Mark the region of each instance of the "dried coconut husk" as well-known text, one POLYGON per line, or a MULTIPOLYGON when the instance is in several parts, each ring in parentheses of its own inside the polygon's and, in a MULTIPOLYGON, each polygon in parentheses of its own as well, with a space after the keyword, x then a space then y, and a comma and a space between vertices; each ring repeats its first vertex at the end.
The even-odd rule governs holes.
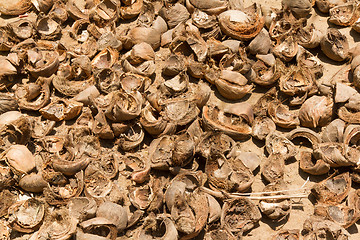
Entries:
POLYGON ((140 122, 143 128, 149 133, 154 136, 157 136, 164 132, 167 126, 168 122, 164 120, 162 116, 158 114, 154 108, 152 108, 150 104, 143 108, 141 114, 140 122))
POLYGON ((152 80, 149 78, 148 77, 137 74, 129 73, 125 73, 121 75, 121 80, 120 82, 121 88, 128 92, 134 91, 138 91, 143 92, 147 90, 152 83, 152 80))
MULTIPOLYGON (((14 201, 15 203, 15 195, 14 195, 7 190, 4 190, 11 187, 16 183, 16 181, 10 168, 10 167, 7 166, 6 163, 2 162, 0 166, 0 190, 2 191, 1 194, 6 196, 0 196, 0 197, 6 201, 9 199, 9 206, 5 206, 4 208, 0 208, 0 216, 7 214, 3 211, 7 211, 7 209, 14 201)), ((2 151, 4 150, 2 149, 1 149, 2 151)))
POLYGON ((115 50, 110 47, 109 47, 107 48, 106 48, 99 53, 93 58, 91 63, 92 67, 94 70, 97 69, 109 68, 114 65, 114 64, 118 59, 118 51, 115 50))
POLYGON ((35 159, 33 155, 28 148, 24 145, 13 145, 8 149, 6 150, 5 155, 5 160, 6 162, 15 174, 19 174, 20 175, 30 173, 35 167, 35 159))
MULTIPOLYGON (((260 211, 273 221, 278 222, 280 222, 288 217, 291 211, 291 203, 290 199, 266 199, 264 200, 260 200, 259 205, 260 211)), ((277 182, 274 182, 264 187, 263 191, 266 192, 278 191, 287 190, 287 187, 285 183, 281 181, 277 182)), ((266 196, 277 195, 281 195, 281 193, 273 194, 263 194, 266 196)))
POLYGON ((89 19, 89 15, 92 10, 92 8, 94 8, 97 1, 95 2, 88 2, 84 0, 79 0, 81 1, 75 0, 69 0, 66 4, 66 9, 70 17, 75 20, 82 19, 89 19))
POLYGON ((329 22, 330 22, 336 25, 345 26, 350 26, 354 24, 358 19, 359 17, 359 12, 358 5, 357 3, 353 3, 349 3, 335 6, 333 8, 329 9, 329 16, 330 14, 329 22))
POLYGON ((26 175, 20 179, 19 183, 18 184, 22 189, 29 192, 38 193, 42 193, 43 189, 47 187, 47 183, 43 178, 41 173, 31 173, 27 175, 26 175))
POLYGON ((322 141, 325 142, 343 142, 343 134, 345 127, 345 122, 340 119, 335 119, 323 129, 322 134, 322 141))
POLYGON ((299 166, 301 170, 312 175, 322 175, 329 172, 330 168, 330 165, 322 160, 322 159, 313 160, 313 153, 310 151, 301 151, 300 154, 301 155, 297 157, 299 160, 299 166))
POLYGON ((293 143, 283 135, 277 132, 274 132, 269 134, 266 138, 266 142, 265 143, 266 149, 269 154, 281 154, 282 157, 286 160, 290 158, 295 156, 297 152, 297 149, 293 143))
POLYGON ((209 211, 208 204, 203 203, 207 203, 207 199, 206 194, 197 189, 188 197, 186 197, 186 200, 189 205, 190 210, 194 213, 194 218, 188 218, 188 214, 186 211, 182 212, 183 206, 182 200, 176 200, 174 205, 171 210, 171 217, 174 221, 177 227, 178 231, 182 232, 186 234, 182 239, 192 239, 198 235, 202 231, 206 224, 209 211), (193 223, 190 231, 188 223, 193 223))
POLYGON ((299 127, 291 131, 285 135, 289 140, 293 140, 293 139, 298 137, 305 138, 311 143, 313 148, 316 148, 322 141, 319 134, 310 129, 306 128, 299 127))
POLYGON ((260 140, 265 140, 266 136, 276 130, 276 126, 274 122, 269 118, 266 116, 259 116, 255 118, 252 128, 252 136, 260 140))
POLYGON ((284 9, 288 8, 298 17, 303 18, 309 15, 312 9, 312 5, 311 0, 296 0, 298 1, 290 0, 284 0, 282 1, 284 9))
POLYGON ((160 87, 162 93, 166 95, 170 95, 175 96, 179 95, 187 91, 189 86, 189 79, 188 75, 184 72, 182 72, 177 75, 173 77, 167 78, 166 78, 164 82, 160 87))
POLYGON ((149 148, 149 157, 153 168, 167 170, 170 166, 177 167, 182 167, 188 164, 192 159, 195 153, 195 144, 190 135, 186 133, 185 134, 172 136, 165 135, 152 141, 149 148))
POLYGON ((281 75, 281 71, 283 67, 283 63, 278 59, 276 59, 276 61, 274 65, 270 65, 270 66, 265 62, 260 59, 254 63, 251 67, 252 71, 255 73, 250 75, 249 80, 261 86, 270 86, 277 82, 281 75))
POLYGON ((70 199, 67 205, 67 209, 68 208, 71 215, 79 221, 81 222, 88 219, 95 217, 96 212, 97 208, 98 207, 96 203, 93 199, 85 197, 75 197, 71 199, 70 199))
POLYGON ((116 91, 111 93, 110 92, 111 101, 105 112, 106 117, 113 121, 117 122, 129 120, 133 119, 140 115, 141 111, 142 103, 142 97, 140 93, 136 91, 129 93, 122 91, 116 91))
POLYGON ((113 0, 104 0, 100 2, 95 6, 95 7, 90 13, 90 17, 99 27, 103 27, 109 23, 109 22, 116 21, 119 17, 119 6, 118 8, 119 3, 117 1, 113 0))
POLYGON ((165 120, 176 125, 183 126, 184 126, 192 122, 198 115, 200 111, 195 102, 185 99, 179 98, 175 98, 173 99, 165 100, 163 104, 162 104, 164 109, 163 114, 165 120))
POLYGON ((297 67, 296 66, 290 68, 287 73, 280 77, 279 81, 280 91, 288 95, 293 96, 293 98, 290 102, 291 105, 297 105, 301 104, 305 101, 307 96, 312 95, 317 92, 317 87, 314 75, 311 70, 307 68, 297 67))
POLYGON ((357 19, 352 26, 352 29, 357 32, 360 32, 360 23, 359 19, 357 19))
POLYGON ((111 179, 115 178, 116 177, 118 173, 119 167, 120 155, 119 157, 117 153, 104 152, 106 153, 101 154, 100 160, 98 161, 92 161, 91 164, 95 165, 104 175, 111 179))
POLYGON ((211 186, 216 189, 221 190, 228 192, 232 192, 234 191, 239 192, 243 192, 250 188, 253 182, 253 176, 250 170, 246 167, 245 167, 241 161, 236 161, 236 159, 226 159, 224 155, 218 150, 214 148, 211 148, 209 157, 206 162, 205 169, 205 173, 207 174, 208 180, 211 186))
POLYGON ((335 61, 341 61, 339 62, 346 60, 349 56, 349 44, 347 39, 345 35, 341 34, 342 33, 338 30, 334 28, 328 28, 327 32, 324 36, 320 43, 321 48, 324 54, 331 59, 335 61))
POLYGON ((184 22, 190 17, 190 13, 188 11, 185 6, 179 3, 175 3, 174 5, 168 7, 164 7, 159 11, 159 15, 167 22, 169 29, 171 29, 178 25, 179 23, 184 22))
POLYGON ((298 117, 298 113, 294 111, 290 111, 288 106, 283 104, 278 100, 276 100, 269 103, 268 102, 267 110, 270 117, 275 123, 277 126, 285 128, 294 128, 300 124, 299 118, 298 117))
POLYGON ((81 223, 80 226, 83 229, 77 229, 76 232, 76 239, 82 240, 89 239, 97 239, 101 240, 105 239, 114 240, 116 239, 116 233, 117 231, 115 226, 110 221, 105 218, 101 217, 97 217, 88 220, 81 223))
POLYGON ((253 90, 253 86, 251 85, 246 85, 247 81, 247 79, 241 74, 237 72, 233 71, 226 70, 222 70, 219 78, 215 80, 215 84, 219 92, 224 98, 232 100, 238 100, 242 98, 253 90))
POLYGON ((51 18, 60 23, 64 23, 68 18, 68 14, 64 3, 62 2, 56 1, 54 4, 53 2, 50 10, 49 13, 48 13, 51 18))
POLYGON ((7 59, 5 57, 1 57, 0 60, 1 66, 0 70, 0 74, 4 76, 8 76, 17 74, 18 71, 17 70, 15 66, 7 59))
POLYGON ((18 104, 15 98, 9 94, 4 93, 0 93, 0 115, 6 112, 10 111, 14 111, 18 109, 18 104))
POLYGON ((52 79, 53 78, 47 78, 39 77, 36 81, 35 83, 29 83, 24 86, 20 86, 16 89, 15 93, 20 109, 27 110, 31 110, 36 111, 44 107, 49 103, 50 99, 50 86, 52 79))
POLYGON ((149 206, 153 200, 154 197, 153 190, 150 186, 146 185, 143 186, 135 187, 130 188, 129 195, 130 202, 138 209, 142 210, 146 210, 149 206))
POLYGON ((348 1, 344 0, 316 0, 316 5, 320 12, 324 13, 328 13, 330 9, 336 6, 345 4, 348 1))
POLYGON ((31 127, 28 118, 24 115, 19 112, 15 111, 10 111, 0 115, 0 147, 3 151, 9 148, 14 144, 27 144, 31 136, 31 127))
POLYGON ((120 87, 120 75, 121 73, 117 71, 112 68, 104 68, 100 70, 95 74, 96 87, 97 86, 98 87, 100 91, 107 94, 114 91, 118 90, 120 87))
POLYGON ((299 45, 303 46, 305 48, 314 48, 318 47, 323 36, 322 32, 315 28, 315 27, 312 23, 303 28, 297 28, 296 33, 296 41, 297 39, 299 45))
POLYGON ((137 65, 131 65, 131 64, 126 58, 122 60, 122 65, 125 71, 125 72, 129 72, 145 76, 149 77, 153 75, 155 72, 155 63, 153 60, 147 61, 145 61, 137 65))
POLYGON ((278 57, 283 61, 288 62, 292 60, 296 55, 298 51, 298 44, 294 37, 290 35, 284 38, 280 38, 277 40, 277 44, 275 46, 272 50, 273 54, 278 57))
POLYGON ((133 1, 129 4, 125 4, 125 6, 120 7, 120 14, 123 19, 130 19, 134 18, 140 14, 142 10, 144 5, 143 0, 137 0, 133 1))
POLYGON ((323 72, 324 68, 319 59, 310 52, 303 48, 304 47, 299 46, 299 49, 296 58, 297 64, 301 69, 306 68, 308 68, 311 73, 317 78, 321 77, 323 74, 323 72))
POLYGON ((293 31, 293 26, 295 21, 296 22, 295 18, 290 11, 281 11, 276 13, 276 17, 272 19, 271 24, 269 30, 270 37, 273 39, 278 39, 283 38, 290 35, 289 34, 293 31))
POLYGON ((59 56, 58 52, 54 51, 42 50, 36 48, 33 50, 28 50, 27 53, 28 64, 27 64, 26 68, 30 73, 32 76, 36 78, 41 77, 49 77, 57 71, 59 64, 59 56))
POLYGON ((9 39, 10 37, 5 29, 0 28, 0 51, 9 51, 14 45, 14 43, 9 39))
POLYGON ((219 15, 219 24, 222 31, 227 35, 235 39, 247 41, 255 37, 260 32, 264 25, 264 20, 260 13, 260 9, 255 3, 242 11, 238 10, 229 10, 224 12, 219 15))
POLYGON ((215 58, 221 57, 230 52, 229 47, 223 44, 223 43, 212 38, 213 39, 208 39, 206 42, 208 46, 209 50, 208 54, 209 54, 210 57, 215 58))
POLYGON ((164 65, 164 66, 162 69, 162 74, 164 74, 166 76, 174 76, 178 74, 186 69, 184 58, 180 55, 172 54, 165 60, 164 65))
POLYGON ((203 193, 199 188, 204 182, 203 176, 200 173, 192 172, 179 174, 172 180, 171 184, 166 191, 164 196, 167 206, 171 213, 171 217, 179 231, 185 233, 184 239, 190 239, 198 235, 205 225, 209 214, 209 207, 207 198, 207 194, 203 193))
POLYGON ((262 95, 254 105, 253 108, 254 113, 256 116, 267 115, 268 108, 270 103, 277 99, 278 93, 276 88, 275 87, 271 87, 264 95, 262 95))
POLYGON ((67 203, 70 199, 74 197, 78 197, 80 195, 84 188, 84 176, 83 171, 81 171, 77 173, 72 177, 66 178, 63 179, 64 183, 62 183, 58 185, 54 183, 53 184, 49 183, 47 187, 43 191, 45 198, 46 202, 51 205, 63 205, 67 203))
POLYGON ((196 10, 194 9, 198 9, 207 13, 211 15, 217 15, 226 10, 228 6, 228 3, 225 1, 217 0, 213 0, 205 2, 198 0, 186 0, 186 6, 190 13, 192 13, 196 10))
POLYGON ((263 55, 268 53, 271 47, 271 40, 268 32, 264 27, 255 38, 249 43, 248 47, 249 53, 255 55, 259 54, 263 54, 263 55))
POLYGON ((76 231, 76 226, 78 222, 73 216, 71 216, 69 211, 65 208, 61 208, 53 211, 48 214, 44 220, 43 224, 40 228, 38 232, 34 233, 29 240, 34 240, 44 238, 51 236, 57 239, 69 239, 76 231))
POLYGON ((329 220, 324 219, 323 217, 315 216, 311 216, 309 219, 305 220, 304 224, 303 225, 303 230, 305 237, 306 240, 311 239, 326 239, 327 235, 328 236, 330 237, 328 238, 349 240, 350 236, 346 230, 337 224, 329 220))
MULTIPOLYGON (((76 56, 83 55, 85 55, 91 58, 94 57, 97 52, 97 45, 96 40, 93 36, 87 37, 85 33, 80 37, 86 39, 82 42, 78 39, 76 39, 76 34, 74 37, 72 33, 69 31, 61 33, 63 34, 60 40, 60 44, 69 52, 76 56)), ((83 32, 87 32, 86 28, 85 30, 80 31, 83 32)))
POLYGON ((285 160, 281 153, 273 153, 269 155, 269 156, 266 160, 263 167, 261 171, 261 174, 264 180, 269 183, 273 183, 278 181, 282 181, 284 176, 285 168, 285 160))
POLYGON ((127 151, 129 151, 136 148, 137 147, 143 142, 145 134, 144 131, 139 123, 135 123, 135 124, 129 126, 128 130, 121 134, 120 134, 119 138, 116 142, 122 150, 127 151))
POLYGON ((220 28, 218 24, 218 22, 215 15, 209 15, 206 13, 198 9, 196 9, 191 16, 193 22, 195 26, 199 28, 201 35, 205 40, 214 38, 218 38, 221 32, 220 33, 220 28))
POLYGON ((39 199, 34 198, 30 198, 30 199, 22 201, 17 202, 10 207, 8 211, 9 217, 10 227, 14 230, 25 233, 30 233, 35 231, 39 229, 39 228, 43 222, 45 215, 46 210, 45 209, 45 202, 39 199))
POLYGON ((138 240, 139 239, 144 239, 149 238, 159 240, 161 239, 176 240, 178 239, 178 232, 174 223, 170 218, 160 215, 155 216, 157 217, 154 216, 150 219, 145 219, 145 223, 149 222, 153 224, 146 226, 145 224, 141 227, 137 233, 138 240))
MULTIPOLYGON (((98 207, 96 213, 96 217, 99 218, 104 218, 108 220, 114 225, 115 225, 118 231, 122 231, 126 228, 128 219, 126 208, 120 205, 113 202, 107 201, 106 201, 98 205, 98 207)), ((84 227, 85 224, 81 226, 84 227)))
POLYGON ((148 154, 143 152, 139 152, 141 153, 127 153, 122 159, 127 167, 128 168, 132 170, 131 176, 131 180, 135 181, 137 183, 142 183, 149 179, 150 173, 150 159, 147 158, 148 154))
POLYGON ((100 171, 96 169, 91 168, 86 170, 86 174, 84 184, 84 192, 87 197, 96 199, 95 200, 95 201, 100 202, 104 201, 113 189, 114 187, 114 183, 100 171))
POLYGON ((224 203, 222 210, 221 218, 220 222, 222 227, 226 227, 228 229, 232 232, 238 232, 243 233, 248 231, 255 227, 258 223, 261 218, 261 214, 257 206, 250 200, 246 198, 239 198, 235 199, 229 200, 224 203))
POLYGON ((44 118, 54 121, 70 120, 78 116, 82 110, 83 104, 79 102, 77 102, 73 100, 67 100, 57 99, 45 107, 41 108, 39 111, 44 118))
POLYGON ((31 38, 35 32, 34 26, 32 21, 25 19, 20 19, 16 21, 8 24, 8 26, 10 29, 10 30, 15 37, 21 40, 31 38))
POLYGON ((335 176, 331 176, 324 180, 314 185, 311 190, 312 194, 317 198, 318 202, 323 203, 341 203, 347 196, 350 190, 351 186, 351 180, 350 176, 348 172, 335 176))
POLYGON ((156 49, 161 46, 160 45, 161 35, 167 31, 167 25, 163 18, 159 16, 157 16, 153 23, 151 27, 136 27, 129 30, 126 37, 122 40, 124 45, 125 50, 126 49, 130 49, 133 45, 140 43, 145 42, 149 44, 154 48, 152 49, 156 49))
POLYGON ((359 124, 360 122, 360 113, 347 108, 346 106, 343 106, 338 109, 338 114, 339 118, 348 123, 355 124, 359 124))
MULTIPOLYGON (((239 52, 239 54, 234 53, 230 53, 226 54, 220 59, 219 66, 220 70, 233 71, 234 71, 246 76, 251 67, 252 63, 247 57, 246 55, 245 48, 244 48, 240 46, 236 52, 239 52)), ((212 68, 215 72, 213 74, 217 72, 218 71, 216 66, 212 64, 212 68)), ((205 79, 208 75, 205 71, 205 79)), ((204 70, 207 71, 209 70, 204 70)))
POLYGON ((35 24, 37 32, 40 34, 41 39, 52 40, 53 40, 59 37, 61 33, 61 29, 59 24, 54 20, 48 16, 45 16, 41 14, 38 17, 36 24, 35 24))
POLYGON ((323 96, 313 96, 305 101, 303 105, 301 107, 299 111, 299 116, 300 122, 302 126, 315 128, 319 126, 321 127, 327 125, 331 120, 333 113, 333 100, 327 97, 323 96))
POLYGON ((210 231, 209 231, 205 234, 204 239, 206 240, 210 240, 221 239, 234 240, 238 239, 229 231, 225 229, 215 229, 210 231))
POLYGON ((9 227, 8 228, 6 220, 2 219, 0 221, 0 236, 4 238, 5 239, 10 239, 11 231, 9 227))
MULTIPOLYGON (((98 142, 94 141, 94 146, 90 146, 93 144, 88 142, 88 143, 83 144, 83 146, 79 147, 71 146, 67 146, 69 152, 72 152, 70 153, 70 157, 65 159, 60 157, 56 157, 56 154, 51 160, 52 165, 54 169, 54 170, 58 171, 68 176, 74 175, 80 171, 85 169, 92 159, 92 156, 89 156, 89 153, 85 152, 85 153, 80 152, 82 151, 81 147, 83 148, 90 147, 94 147, 99 144, 98 142)), ((68 145, 75 144, 73 143, 69 143, 69 140, 64 144, 68 145)), ((87 141, 91 140, 88 137, 87 141)), ((84 140, 86 143, 86 137, 84 140)))
POLYGON ((323 143, 318 146, 318 148, 314 149, 314 154, 316 158, 317 159, 321 159, 332 167, 351 166, 355 166, 357 161, 355 157, 355 159, 346 155, 348 150, 345 145, 346 144, 340 143, 323 143))
POLYGON ((292 229, 290 230, 281 230, 273 236, 274 237, 270 240, 288 240, 286 239, 299 240, 300 238, 300 233, 299 229, 292 229))
POLYGON ((212 130, 218 130, 226 134, 235 139, 241 139, 248 138, 252 131, 251 127, 253 120, 253 114, 252 107, 244 103, 241 103, 227 108, 221 109, 216 106, 203 106, 203 122, 205 126, 205 129, 212 130), (228 123, 228 119, 232 118, 231 124, 228 123), (238 119, 235 123, 234 119, 238 119))
POLYGON ((355 209, 351 206, 340 204, 337 205, 333 204, 320 203, 316 205, 315 204, 314 214, 320 216, 321 216, 329 220, 334 222, 342 227, 347 228, 348 228, 354 224, 359 218, 359 216, 355 213, 355 209))
POLYGON ((1 14, 6 15, 15 16, 23 14, 29 10, 31 9, 32 5, 30 0, 14 0, 16 1, 7 2, 5 1, 0 3, 0 10, 1 14))
POLYGON ((210 132, 206 132, 200 137, 198 145, 196 149, 199 154, 204 158, 207 159, 210 155, 211 148, 215 146, 219 152, 220 151, 223 154, 228 154, 235 144, 235 142, 232 138, 225 134, 220 132, 216 132, 208 131, 210 132))

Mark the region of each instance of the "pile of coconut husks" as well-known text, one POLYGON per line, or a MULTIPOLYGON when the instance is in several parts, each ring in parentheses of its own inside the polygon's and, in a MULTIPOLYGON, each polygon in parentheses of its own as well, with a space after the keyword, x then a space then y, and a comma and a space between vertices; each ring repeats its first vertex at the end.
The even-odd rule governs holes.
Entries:
POLYGON ((283 0, 277 9, 268 0, 252 4, 237 0, 0 0, 0 239, 33 240, 103 240, 148 239, 169 240, 186 239, 227 240, 244 239, 295 240, 356 239, 356 223, 360 218, 360 49, 355 43, 360 31, 360 2, 350 0, 283 0), (292 217, 295 211, 307 212, 306 217, 292 217), (326 28, 319 28, 316 19, 325 19, 326 28), (264 229, 260 235, 256 235, 258 229, 264 229), (291 179, 300 178, 296 185, 291 179))

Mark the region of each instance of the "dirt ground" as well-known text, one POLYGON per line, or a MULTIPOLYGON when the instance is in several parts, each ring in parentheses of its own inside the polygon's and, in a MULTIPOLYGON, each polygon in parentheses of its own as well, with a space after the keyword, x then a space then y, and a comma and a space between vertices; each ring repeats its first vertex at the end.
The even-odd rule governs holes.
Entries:
MULTIPOLYGON (((289 218, 279 223, 272 223, 270 220, 263 217, 259 224, 259 226, 253 229, 244 236, 243 240, 263 240, 272 239, 272 236, 276 234, 276 232, 282 229, 297 229, 301 230, 304 222, 311 214, 312 216, 314 210, 310 194, 310 198, 293 199, 293 205, 289 218)), ((329 175, 317 176, 312 176, 304 172, 299 169, 299 163, 295 160, 286 163, 285 179, 289 189, 296 189, 303 185, 309 176, 309 181, 306 185, 309 189, 313 184, 326 178, 329 175)), ((360 35, 354 31, 349 27, 345 28, 336 27, 336 26, 328 22, 328 16, 319 12, 316 8, 313 8, 308 22, 313 23, 317 29, 326 32, 327 27, 335 27, 339 29, 341 33, 346 35, 350 44, 350 48, 356 45, 360 38, 360 35)), ((321 51, 320 47, 311 52, 315 53, 324 65, 324 73, 321 80, 325 79, 329 79, 342 67, 349 63, 345 62, 341 63, 335 62, 326 57, 321 51)), ((249 151, 255 152, 261 156, 265 157, 264 143, 262 142, 251 139, 241 145, 249 151)), ((277 8, 281 8, 281 0, 245 0, 245 6, 248 6, 253 3, 263 4, 277 8)), ((257 171, 255 181, 252 187, 252 192, 261 192, 265 185, 261 179, 260 171, 257 171)), ((360 229, 359 222, 347 229, 351 235, 351 239, 360 239, 359 227, 360 229)), ((248 99, 243 100, 253 105, 263 93, 260 89, 255 89, 255 90, 248 99)), ((210 100, 216 102, 218 97, 214 95, 210 100)))

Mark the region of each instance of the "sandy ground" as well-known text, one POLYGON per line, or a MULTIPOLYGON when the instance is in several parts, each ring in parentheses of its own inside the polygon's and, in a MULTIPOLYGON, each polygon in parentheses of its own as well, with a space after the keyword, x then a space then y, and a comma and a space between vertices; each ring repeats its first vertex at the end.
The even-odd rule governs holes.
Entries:
MULTIPOLYGON (((264 217, 260 221, 259 226, 250 231, 243 239, 246 240, 270 240, 280 229, 297 229, 301 230, 304 222, 312 214, 314 209, 310 198, 294 199, 292 209, 289 218, 279 223, 274 223, 264 217)), ((286 163, 285 179, 289 189, 293 189, 298 188, 304 184, 308 176, 310 180, 306 186, 310 188, 314 183, 324 179, 328 176, 326 175, 315 177, 303 172, 304 171, 299 170, 299 164, 296 160, 286 163)), ((329 79, 343 66, 348 63, 338 63, 331 60, 324 55, 318 47, 315 52, 324 65, 324 74, 321 80, 325 79, 329 79)), ((328 22, 328 16, 320 13, 314 7, 312 10, 311 16, 307 21, 314 23, 315 27, 325 33, 328 27, 336 27, 332 24, 328 22)), ((242 144, 243 148, 256 153, 265 158, 264 143, 251 139, 242 144)), ((341 32, 347 36, 351 48, 360 40, 360 34, 353 31, 352 32, 350 27, 344 28, 337 27, 341 32)), ((264 4, 277 8, 281 8, 281 0, 267 0, 263 1, 259 0, 245 0, 245 6, 248 6, 253 3, 264 4)), ((256 174, 256 178, 252 188, 252 192, 260 192, 265 186, 261 179, 260 170, 256 174)), ((360 239, 359 227, 359 223, 350 227, 348 230, 351 235, 351 239, 360 239)), ((255 103, 262 94, 259 91, 255 90, 247 101, 251 104, 255 103)), ((213 95, 211 101, 217 101, 217 97, 213 95)))

